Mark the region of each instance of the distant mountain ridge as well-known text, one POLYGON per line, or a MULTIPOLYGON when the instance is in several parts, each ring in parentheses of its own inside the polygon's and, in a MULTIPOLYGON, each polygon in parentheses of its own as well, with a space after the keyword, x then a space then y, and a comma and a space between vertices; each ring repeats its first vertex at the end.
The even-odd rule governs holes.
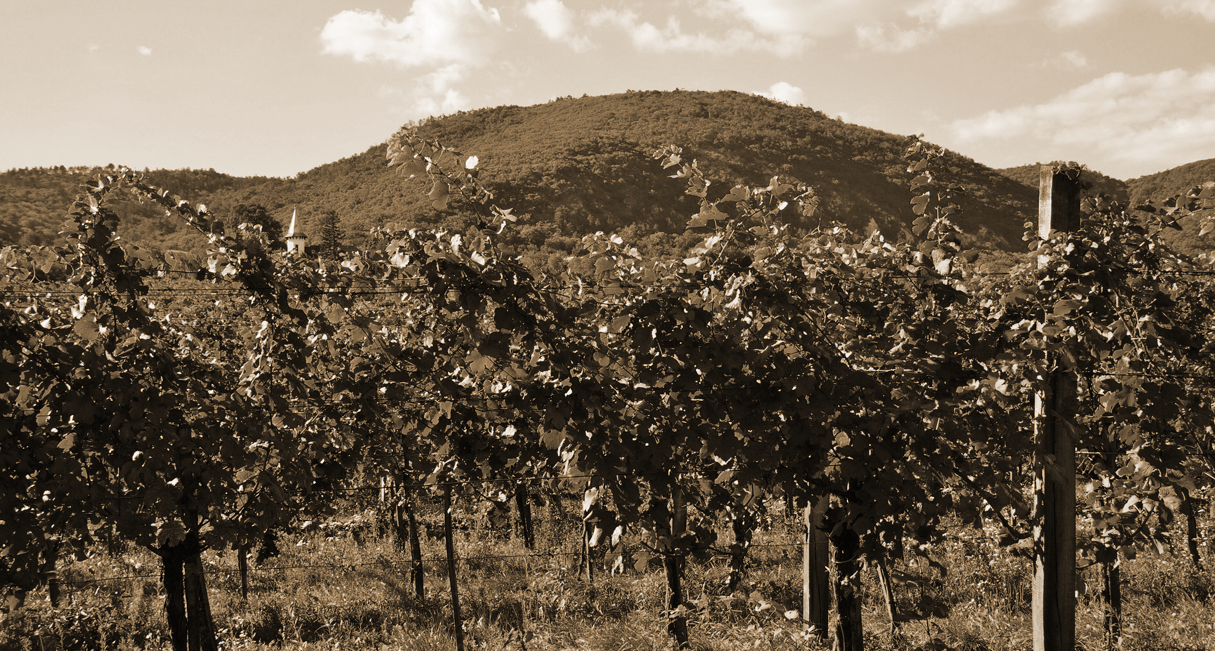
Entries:
MULTIPOLYGON (((519 247, 569 247, 576 237, 595 231, 615 231, 639 238, 683 231, 687 218, 696 211, 696 201, 651 157, 654 150, 668 144, 681 145, 715 183, 709 192, 725 194, 734 183, 766 185, 773 175, 810 184, 821 199, 816 215, 793 224, 806 229, 837 222, 864 233, 876 228, 892 239, 912 239, 909 176, 903 154, 911 138, 838 121, 810 108, 790 106, 758 96, 729 91, 632 91, 608 96, 559 99, 531 107, 503 106, 432 118, 417 127, 420 133, 480 159, 481 178, 496 192, 496 202, 522 216, 513 238, 519 247)), ((210 171, 153 172, 153 182, 222 216, 240 203, 259 203, 284 223, 296 209, 306 233, 315 228, 308 222, 325 210, 337 211, 347 241, 357 243, 370 228, 388 223, 466 228, 470 219, 458 201, 442 212, 434 211, 426 197, 430 185, 422 179, 407 180, 386 164, 384 144, 305 172, 290 179, 229 177, 210 171)), ((957 199, 964 210, 959 220, 969 246, 1022 253, 1023 224, 1037 212, 1037 185, 1022 182, 1023 172, 997 171, 951 151, 935 166, 938 177, 962 184, 968 191, 957 199)), ((46 216, 46 205, 54 205, 55 229, 84 178, 59 175, 59 184, 25 170, 0 173, 0 204, 21 193, 18 211, 46 216)), ((150 207, 130 206, 133 217, 123 226, 126 236, 150 248, 203 249, 206 244, 177 224, 160 219, 150 207)), ((20 230, 0 228, 0 245, 38 236, 27 215, 20 230)))

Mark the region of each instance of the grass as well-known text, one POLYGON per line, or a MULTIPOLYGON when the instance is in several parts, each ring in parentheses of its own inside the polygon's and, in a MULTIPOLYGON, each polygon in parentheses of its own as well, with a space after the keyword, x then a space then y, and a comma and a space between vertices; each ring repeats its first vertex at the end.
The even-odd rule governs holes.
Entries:
MULTIPOLYGON (((234 552, 205 554, 213 613, 224 649, 367 649, 375 651, 453 649, 452 610, 441 541, 426 539, 423 556, 437 559, 426 567, 426 599, 414 597, 405 560, 389 533, 375 530, 350 532, 337 527, 311 529, 280 540, 281 556, 251 569, 248 600, 241 599, 234 552)), ((671 648, 662 611, 666 587, 660 570, 608 574, 601 560, 593 584, 579 578, 573 553, 579 539, 574 525, 552 520, 539 522, 537 548, 547 555, 527 559, 520 541, 475 528, 459 537, 461 607, 467 649, 549 651, 583 649, 632 651, 671 648)), ((933 553, 947 573, 910 561, 893 561, 898 627, 892 631, 872 571, 865 574, 866 647, 878 650, 946 649, 1000 651, 1030 648, 1030 562, 996 546, 994 532, 959 530, 933 553)), ((59 609, 51 609, 45 591, 31 594, 24 606, 0 620, 0 649, 163 649, 169 646, 156 556, 130 548, 116 553, 99 550, 87 559, 63 564, 64 597, 59 609)), ((684 579, 693 649, 701 651, 829 649, 785 613, 801 604, 798 519, 777 519, 771 528, 757 533, 745 584, 733 594, 724 590, 728 569, 724 559, 686 563, 684 579)), ((1146 553, 1123 564, 1125 649, 1193 651, 1215 648, 1215 572, 1194 570, 1187 559, 1146 553)), ((1093 569, 1081 571, 1081 593, 1077 606, 1078 648, 1103 650, 1102 605, 1093 569)))

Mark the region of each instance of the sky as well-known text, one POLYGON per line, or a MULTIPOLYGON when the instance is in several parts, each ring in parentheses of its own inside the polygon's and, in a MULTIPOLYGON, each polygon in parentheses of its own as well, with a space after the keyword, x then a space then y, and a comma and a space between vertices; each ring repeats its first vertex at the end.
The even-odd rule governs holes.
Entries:
POLYGON ((557 97, 612 94, 632 90, 736 90, 808 107, 853 123, 904 135, 917 134, 995 168, 1066 159, 1123 180, 1215 156, 1215 0, 398 0, 195 1, 167 0, 8 2, 0 17, 0 168, 116 164, 133 168, 212 169, 232 175, 289 176, 365 151, 413 120, 483 107, 540 104, 557 97))

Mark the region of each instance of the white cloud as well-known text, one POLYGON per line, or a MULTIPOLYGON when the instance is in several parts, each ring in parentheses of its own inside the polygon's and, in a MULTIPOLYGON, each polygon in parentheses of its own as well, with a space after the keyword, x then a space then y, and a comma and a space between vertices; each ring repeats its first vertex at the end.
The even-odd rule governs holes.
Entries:
POLYGON ((152 49, 145 46, 139 46, 137 49, 138 53, 143 56, 150 56, 152 53, 152 49))
POLYGON ((1016 6, 1018 0, 926 0, 903 12, 904 17, 915 20, 914 27, 903 27, 892 20, 874 22, 874 18, 881 17, 881 12, 873 11, 866 22, 857 25, 854 30, 858 41, 862 46, 880 52, 900 53, 913 49, 932 39, 941 31, 977 23, 1008 12, 1016 6))
POLYGON ((453 64, 482 65, 488 63, 497 44, 501 20, 498 10, 484 7, 479 0, 415 0, 409 14, 398 22, 379 13, 356 10, 343 11, 331 17, 321 31, 322 52, 338 56, 349 56, 358 62, 377 61, 393 63, 403 67, 422 67, 453 64))
MULTIPOLYGON (((1082 25, 1115 13, 1133 3, 1128 0, 1052 0, 1044 10, 1047 20, 1059 26, 1066 27, 1082 25)), ((1170 17, 1189 15, 1199 16, 1210 22, 1215 22, 1215 0, 1149 0, 1149 4, 1155 5, 1164 16, 1170 17)))
POLYGON ((467 73, 467 67, 461 64, 451 64, 419 78, 419 86, 433 94, 440 95, 446 95, 458 83, 464 79, 467 73))
POLYGON ((417 98, 412 111, 419 116, 436 116, 454 113, 471 107, 471 102, 456 89, 448 89, 440 96, 426 96, 417 98))
POLYGON ((402 88, 385 85, 379 89, 378 96, 395 101, 396 105, 393 109, 405 117, 415 119, 448 114, 472 108, 472 102, 455 87, 466 78, 469 68, 462 64, 451 64, 420 77, 416 81, 412 90, 408 92, 402 88))
POLYGON ((1019 0, 922 0, 908 8, 908 3, 895 0, 719 0, 714 5, 714 13, 720 14, 729 10, 735 16, 749 23, 760 33, 783 39, 789 49, 800 49, 814 39, 830 37, 853 33, 864 46, 881 51, 900 52, 916 47, 933 37, 937 31, 973 24, 1008 13, 1017 6, 1019 0), (911 25, 899 24, 911 20, 911 25))
POLYGON ((577 52, 586 51, 590 46, 589 38, 575 34, 574 13, 560 0, 536 0, 525 5, 524 12, 541 30, 550 40, 565 43, 577 52))
POLYGON ((923 23, 942 29, 947 29, 972 24, 1006 12, 1016 6, 1018 0, 929 0, 914 7, 907 12, 909 16, 917 18, 923 23))
MULTIPOLYGON (((838 9, 824 25, 835 25, 838 21, 853 20, 852 28, 862 46, 885 52, 903 52, 919 46, 947 30, 983 23, 1023 20, 1037 13, 1041 19, 1058 27, 1072 27, 1084 25, 1126 9, 1133 4, 1130 0, 923 0, 908 9, 902 9, 898 3, 864 0, 855 4, 865 10, 858 16, 826 2, 809 3, 821 9, 838 9)), ((1215 22, 1215 0, 1150 0, 1164 15, 1193 14, 1215 22)), ((1085 67, 1088 63, 1072 60, 1061 63, 1074 68, 1085 67)), ((780 3, 786 0, 758 0, 762 3, 780 3)), ((796 26, 798 21, 788 20, 787 25, 796 26)))
POLYGON ((1210 143, 1215 141, 1215 65, 1192 74, 1180 69, 1140 75, 1111 73, 1074 89, 1042 104, 1021 106, 1003 111, 992 111, 980 117, 955 122, 952 127, 956 135, 965 141, 1008 139, 1042 140, 1046 146, 1069 151, 1087 149, 1121 162, 1151 163, 1172 166, 1211 157, 1210 143))
POLYGON ((1065 52, 1060 55, 1060 59, 1065 67, 1076 69, 1086 68, 1089 64, 1087 58, 1080 52, 1074 50, 1065 52))
POLYGON ((1078 51, 1073 50, 1064 52, 1056 56, 1043 61, 1040 66, 1044 68, 1051 67, 1067 70, 1079 70, 1089 67, 1089 63, 1086 56, 1078 51))
POLYGON ((478 0, 414 0, 409 14, 399 21, 386 17, 379 12, 344 11, 331 17, 321 31, 322 53, 349 57, 359 62, 377 61, 391 63, 404 68, 431 68, 429 72, 418 78, 411 92, 389 87, 381 88, 381 96, 397 98, 400 112, 413 119, 471 108, 471 103, 455 86, 467 77, 470 69, 491 64, 501 38, 501 18, 497 9, 487 8, 478 0))
POLYGON ((789 40, 764 38, 749 30, 731 29, 721 36, 713 36, 700 33, 689 34, 684 32, 678 19, 670 17, 661 29, 649 22, 641 22, 635 12, 627 10, 600 9, 590 16, 589 21, 593 26, 612 25, 619 27, 629 35, 635 48, 641 51, 660 53, 679 52, 689 52, 723 54, 746 50, 767 50, 782 56, 788 56, 796 52, 789 40))
POLYGON ((1047 20, 1059 26, 1066 27, 1085 24, 1104 16, 1114 13, 1120 6, 1124 4, 1124 0, 1053 0, 1044 10, 1047 20))
POLYGON ((410 120, 418 120, 431 116, 447 115, 462 110, 472 108, 472 104, 458 89, 450 88, 442 93, 435 95, 430 95, 397 87, 385 85, 379 89, 378 96, 390 100, 394 103, 393 111, 410 120))
POLYGON ((748 22, 757 30, 762 33, 803 42, 810 39, 850 33, 860 23, 872 20, 875 15, 896 14, 899 3, 888 0, 724 0, 723 9, 748 22))
POLYGON ((1215 0, 1154 0, 1155 3, 1160 6, 1166 15, 1179 14, 1192 14, 1203 17, 1208 21, 1215 22, 1215 0))
MULTIPOLYGON (((1132 8, 1136 3, 1129 0, 700 0, 692 3, 688 15, 718 24, 717 30, 684 31, 678 18, 647 22, 635 10, 624 8, 605 8, 591 14, 591 26, 614 25, 627 31, 637 48, 653 52, 708 52, 729 53, 745 50, 766 50, 782 56, 799 55, 816 40, 853 34, 863 47, 884 52, 903 52, 920 46, 948 31, 979 24, 995 24, 1033 20, 1059 27, 1076 27, 1132 8)), ((531 0, 527 11, 554 41, 572 37, 572 23, 566 22, 569 11, 561 0, 531 0)), ((1215 22, 1215 0, 1147 0, 1164 15, 1197 15, 1215 22)), ((1057 65, 1075 68, 1086 67, 1079 59, 1062 60, 1057 65)))
POLYGON ((892 23, 858 26, 856 30, 856 36, 861 45, 876 51, 893 53, 904 52, 915 48, 932 37, 934 32, 928 28, 903 29, 892 23))
POLYGON ((781 81, 771 86, 767 92, 757 92, 756 94, 781 102, 792 105, 804 105, 805 95, 804 90, 787 82, 781 81))

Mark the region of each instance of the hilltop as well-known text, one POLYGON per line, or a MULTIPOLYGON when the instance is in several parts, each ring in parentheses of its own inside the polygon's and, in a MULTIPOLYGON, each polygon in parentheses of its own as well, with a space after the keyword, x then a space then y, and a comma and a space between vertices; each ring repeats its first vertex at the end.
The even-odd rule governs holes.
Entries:
MULTIPOLYGON (((814 218, 795 225, 806 229, 838 222, 865 233, 877 228, 893 239, 910 239, 909 177, 902 154, 912 139, 829 118, 817 111, 736 92, 653 91, 557 100, 532 107, 503 106, 432 119, 419 126, 419 132, 479 158, 482 177, 497 193, 497 202, 527 216, 519 233, 525 241, 539 241, 554 237, 576 237, 589 232, 630 230, 635 235, 682 232, 688 216, 697 210, 695 200, 684 195, 682 182, 669 178, 652 157, 653 150, 670 143, 685 148, 685 158, 695 158, 723 194, 735 183, 766 185, 773 174, 812 185, 822 201, 814 218)), ((296 179, 243 190, 235 198, 245 202, 262 200, 272 210, 337 210, 348 233, 388 221, 423 224, 458 223, 458 204, 452 214, 435 214, 425 197, 428 186, 421 180, 406 181, 384 166, 384 146, 376 146, 359 155, 302 173, 296 179)), ((959 154, 949 153, 940 171, 968 188, 961 224, 972 244, 1007 250, 1021 250, 1022 223, 1036 208, 1036 193, 959 154)))
MULTIPOLYGON (((716 182, 712 191, 724 193, 735 183, 766 185, 773 175, 810 184, 821 198, 817 214, 793 226, 811 228, 837 222, 866 233, 876 228, 892 239, 912 240, 909 177, 902 155, 911 138, 832 119, 811 108, 792 106, 739 92, 633 91, 600 97, 565 98, 530 107, 503 106, 429 119, 417 127, 420 133, 479 158, 482 177, 497 194, 497 203, 521 216, 514 243, 520 247, 569 248, 576 237, 599 230, 621 232, 638 239, 681 233, 697 202, 651 158, 654 150, 669 143, 681 146, 716 182)), ((240 203, 259 203, 284 222, 297 208, 306 233, 316 229, 308 220, 326 209, 338 212, 347 242, 358 243, 369 228, 387 223, 465 227, 467 219, 456 201, 447 212, 434 212, 425 196, 430 187, 421 179, 407 180, 386 165, 385 146, 379 145, 288 179, 231 177, 211 171, 152 172, 153 182, 223 215, 240 203)), ((939 175, 965 186, 961 224, 969 247, 1022 253, 1023 223, 1036 213, 1037 183, 1023 183, 1016 168, 999 172, 952 151, 936 166, 939 175)), ((0 243, 40 243, 52 236, 85 175, 55 170, 20 170, 0 174, 1 223, 19 226, 0 230, 0 243)), ((145 207, 132 205, 124 234, 149 248, 202 249, 206 243, 145 207)))

